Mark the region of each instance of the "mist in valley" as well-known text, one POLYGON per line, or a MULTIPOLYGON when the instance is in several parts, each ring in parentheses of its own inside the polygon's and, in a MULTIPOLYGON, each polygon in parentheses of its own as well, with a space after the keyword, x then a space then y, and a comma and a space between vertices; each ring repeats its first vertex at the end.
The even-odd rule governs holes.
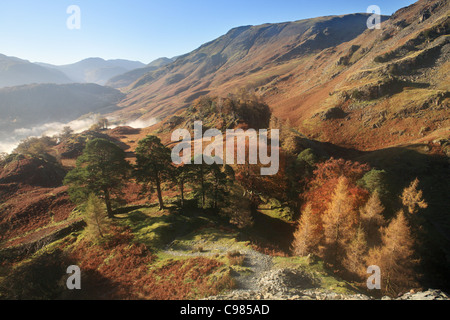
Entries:
MULTIPOLYGON (((69 126, 75 133, 80 133, 91 128, 91 126, 97 123, 102 116, 97 114, 95 115, 89 115, 70 122, 51 122, 28 128, 21 128, 15 129, 11 132, 0 130, 0 153, 10 153, 25 139, 32 137, 38 137, 47 136, 51 137, 59 135, 65 127, 69 126)), ((107 118, 110 124, 109 123, 108 129, 113 129, 119 126, 129 126, 138 129, 145 128, 154 125, 159 121, 155 118, 145 119, 138 119, 126 122, 116 118, 107 118)))

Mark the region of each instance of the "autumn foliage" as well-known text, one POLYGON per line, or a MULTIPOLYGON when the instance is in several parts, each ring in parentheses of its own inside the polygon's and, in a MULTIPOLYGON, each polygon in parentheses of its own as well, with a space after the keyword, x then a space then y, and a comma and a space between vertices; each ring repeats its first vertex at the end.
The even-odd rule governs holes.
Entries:
POLYGON ((414 268, 418 261, 414 257, 414 239, 410 227, 403 211, 399 211, 397 215, 391 222, 388 227, 382 231, 382 245, 371 250, 367 259, 369 264, 379 266, 382 272, 383 291, 393 295, 411 288, 417 287, 417 283, 415 280, 415 272, 414 268))
MULTIPOLYGON (((415 240, 411 231, 410 221, 415 220, 406 218, 404 211, 400 210, 389 222, 386 218, 386 210, 381 201, 377 189, 371 193, 359 186, 358 182, 370 169, 367 165, 341 160, 332 159, 318 165, 303 197, 305 202, 297 227, 292 245, 293 254, 304 256, 313 254, 322 258, 336 272, 362 284, 367 275, 366 270, 369 265, 378 265, 382 271, 382 289, 384 293, 394 295, 409 289, 417 285, 414 269, 418 262, 414 254, 415 240)), ((428 207, 418 186, 419 182, 416 178, 409 187, 405 188, 401 197, 401 203, 411 216, 428 207)))
POLYGON ((344 254, 353 236, 358 220, 357 214, 355 209, 354 200, 350 193, 347 179, 343 176, 339 179, 335 190, 329 203, 327 211, 323 215, 323 225, 325 248, 324 254, 327 260, 336 266, 340 263, 340 259, 344 254))
POLYGON ((349 195, 353 200, 355 206, 359 206, 366 201, 369 195, 367 191, 357 185, 357 181, 363 177, 370 169, 369 165, 350 161, 346 161, 342 159, 333 159, 333 158, 325 162, 318 164, 316 169, 313 174, 313 178, 308 183, 308 187, 306 191, 303 195, 304 202, 310 204, 314 213, 321 215, 325 213, 328 209, 328 204, 330 201, 340 178, 345 177, 347 181, 349 195))

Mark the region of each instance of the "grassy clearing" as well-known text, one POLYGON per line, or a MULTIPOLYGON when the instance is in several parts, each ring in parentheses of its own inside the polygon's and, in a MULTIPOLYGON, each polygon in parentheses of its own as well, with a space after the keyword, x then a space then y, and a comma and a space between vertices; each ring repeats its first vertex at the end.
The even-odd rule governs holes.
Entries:
POLYGON ((260 205, 259 204, 258 210, 262 213, 272 218, 281 220, 285 222, 289 223, 293 221, 294 213, 291 208, 290 208, 276 199, 264 199, 264 203, 260 205))
POLYGON ((250 249, 249 241, 238 241, 239 232, 232 229, 227 229, 218 225, 205 225, 205 226, 177 239, 171 243, 170 250, 166 252, 158 254, 162 263, 164 259, 188 259, 194 257, 203 257, 215 260, 227 266, 229 269, 242 275, 251 272, 251 269, 245 265, 245 251, 250 249), (234 253, 240 252, 239 256, 234 253))
POLYGON ((147 284, 144 289, 147 298, 158 299, 195 299, 218 293, 233 288, 234 281, 231 275, 232 269, 226 258, 227 247, 243 247, 247 243, 240 243, 236 241, 238 233, 223 229, 217 216, 204 214, 191 216, 161 212, 154 208, 144 208, 133 211, 126 215, 122 215, 118 221, 120 225, 130 229, 134 237, 133 242, 143 244, 154 253, 155 258, 149 266, 149 272, 146 278, 147 284), (177 254, 171 254, 168 248, 177 254))
POLYGON ((293 212, 288 207, 272 208, 263 205, 258 208, 259 212, 272 218, 280 220, 288 223, 292 223, 293 221, 293 212))
MULTIPOLYGON (((171 249, 175 250, 188 251, 192 251, 202 246, 203 252, 218 253, 225 251, 229 248, 232 248, 240 244, 236 240, 238 233, 229 233, 213 226, 206 226, 200 230, 195 231, 188 234, 184 236, 179 238, 173 242, 171 249)), ((246 245, 243 242, 242 245, 246 245)))
POLYGON ((163 249, 165 245, 167 245, 179 236, 190 232, 206 224, 211 223, 207 218, 200 216, 192 216, 194 217, 176 214, 171 214, 167 211, 161 212, 154 208, 145 208, 133 211, 118 220, 120 225, 130 228, 134 236, 134 241, 145 244, 146 246, 155 250, 163 249))

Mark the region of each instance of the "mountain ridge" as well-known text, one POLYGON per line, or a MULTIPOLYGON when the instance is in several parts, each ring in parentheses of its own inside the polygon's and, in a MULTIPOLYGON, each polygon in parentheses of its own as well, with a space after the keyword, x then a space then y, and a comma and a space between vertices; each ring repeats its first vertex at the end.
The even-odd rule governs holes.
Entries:
POLYGON ((25 60, 0 54, 0 88, 21 85, 37 83, 52 83, 63 84, 73 82, 63 73, 56 70, 51 70, 25 60))
MULTIPOLYGON (((170 105, 181 105, 191 102, 195 96, 209 90, 203 90, 215 82, 224 86, 236 78, 243 75, 239 73, 261 74, 262 66, 267 62, 280 58, 273 68, 284 58, 283 54, 301 55, 307 52, 295 52, 302 45, 308 50, 315 50, 321 46, 333 46, 336 41, 350 40, 365 30, 368 14, 352 14, 348 15, 323 17, 276 24, 265 24, 257 26, 245 26, 234 28, 224 35, 201 46, 192 52, 179 57, 176 61, 162 68, 147 74, 130 86, 129 96, 122 106, 139 104, 140 99, 146 104, 154 101, 157 105, 158 99, 146 99, 158 92, 160 101, 175 97, 170 105), (234 74, 224 74, 223 69, 233 70, 234 74), (248 61, 249 56, 257 56, 257 61, 248 61), (346 20, 348 24, 343 24, 341 19, 346 20), (315 41, 316 37, 320 37, 320 41, 315 41), (244 66, 241 62, 247 62, 244 66)), ((159 107, 155 109, 147 107, 152 115, 162 115, 170 113, 173 109, 159 107)))
POLYGON ((137 61, 132 61, 121 59, 106 60, 102 58, 93 58, 95 57, 82 60, 75 63, 59 66, 48 64, 42 64, 48 68, 57 70, 67 75, 73 82, 84 83, 94 83, 102 85, 106 84, 110 78, 111 78, 134 69, 136 69, 146 66, 142 63, 137 61))

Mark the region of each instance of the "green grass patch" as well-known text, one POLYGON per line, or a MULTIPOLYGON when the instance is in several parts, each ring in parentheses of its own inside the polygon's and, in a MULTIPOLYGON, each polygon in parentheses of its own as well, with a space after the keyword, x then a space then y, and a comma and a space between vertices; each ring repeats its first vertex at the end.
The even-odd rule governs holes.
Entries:
POLYGON ((199 230, 197 230, 177 239, 172 243, 171 249, 176 250, 188 251, 191 252, 200 247, 202 248, 202 252, 223 255, 230 250, 238 248, 243 248, 247 246, 249 242, 239 242, 235 239, 238 237, 238 232, 231 232, 227 230, 223 230, 214 226, 207 226, 199 230))
POLYGON ((294 213, 293 210, 276 199, 267 199, 264 203, 259 206, 259 211, 264 214, 272 218, 281 220, 285 222, 292 222, 294 217, 294 213))
POLYGON ((213 217, 199 216, 189 216, 181 214, 166 214, 159 216, 155 216, 155 208, 146 208, 133 211, 128 214, 119 220, 119 224, 130 228, 134 235, 136 242, 142 243, 155 250, 159 250, 163 249, 173 241, 177 239, 193 232, 198 229, 207 225, 216 223, 213 217))

